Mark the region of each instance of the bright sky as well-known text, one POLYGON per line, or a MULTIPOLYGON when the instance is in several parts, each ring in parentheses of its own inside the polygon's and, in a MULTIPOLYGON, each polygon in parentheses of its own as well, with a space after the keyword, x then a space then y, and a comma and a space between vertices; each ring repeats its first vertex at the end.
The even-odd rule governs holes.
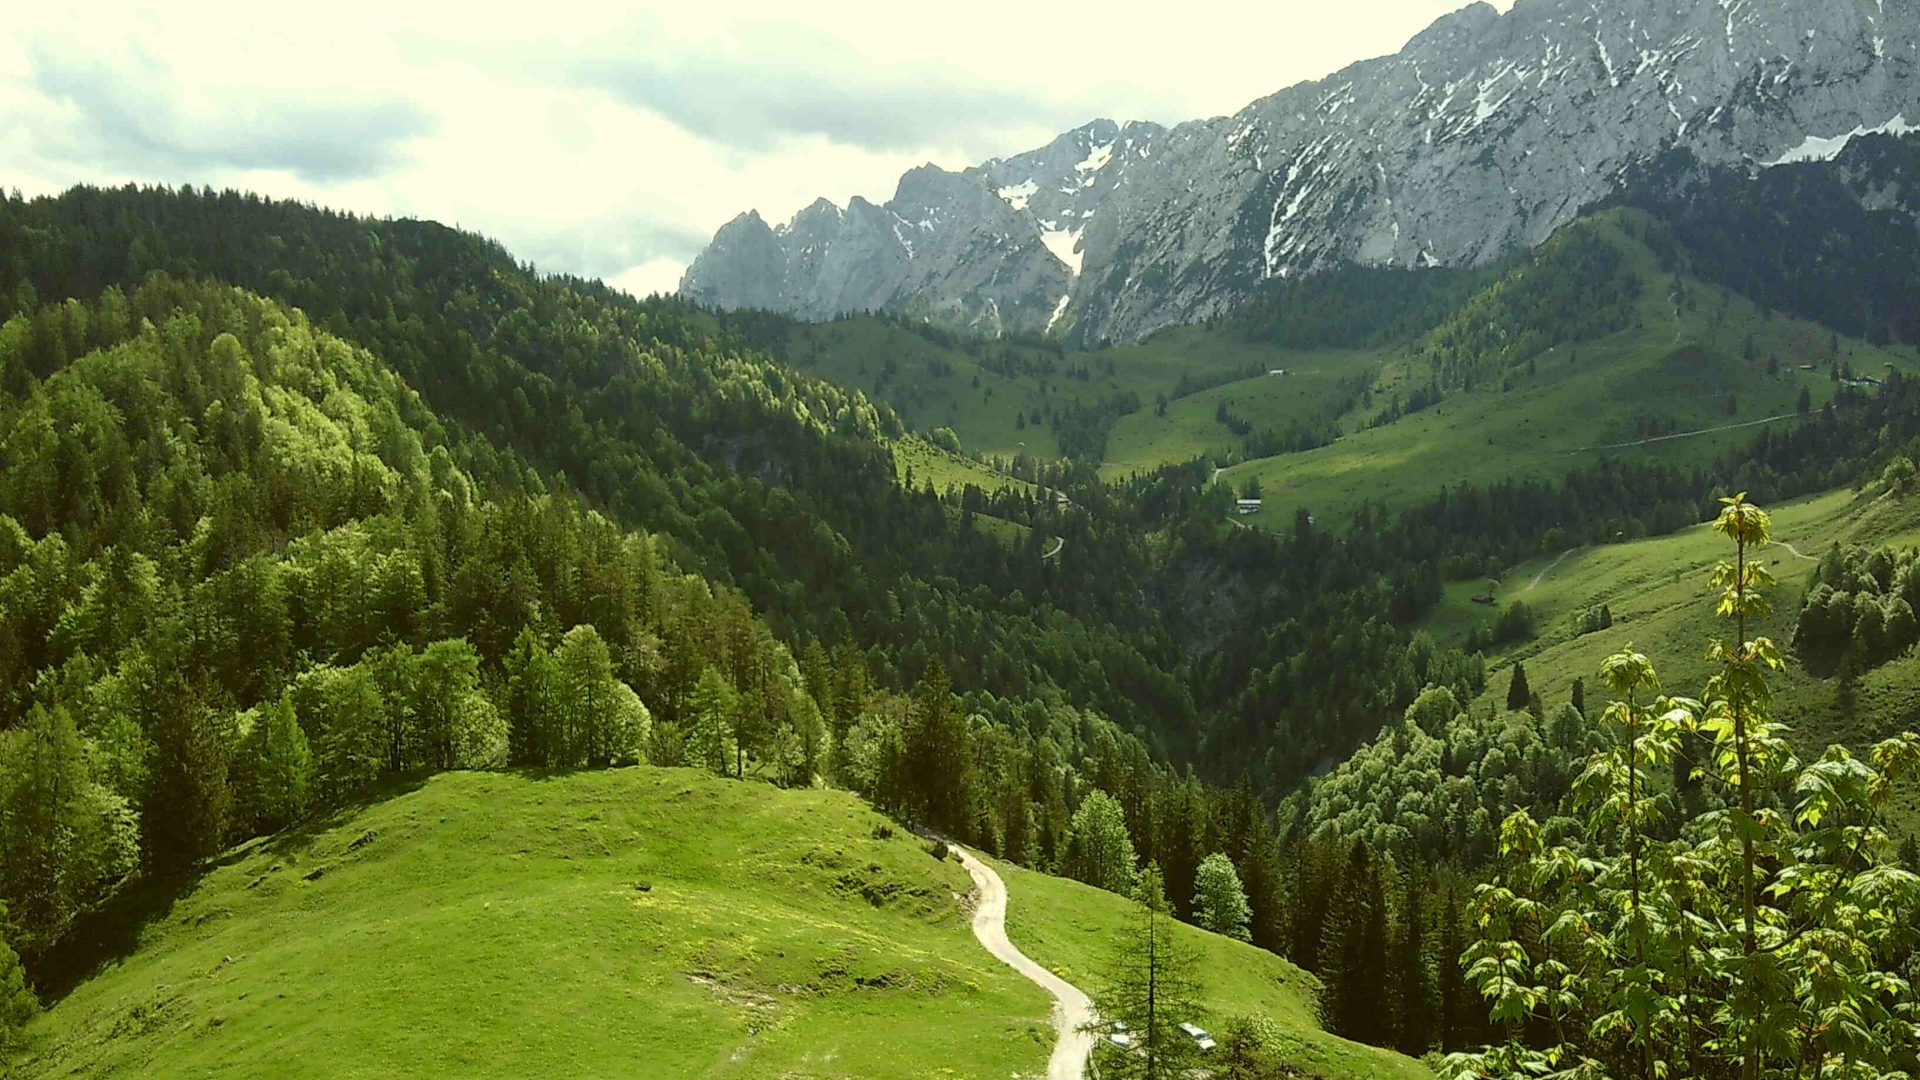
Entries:
POLYGON ((432 218, 490 235, 543 269, 604 278, 633 292, 670 291, 715 228, 749 207, 778 222, 817 197, 888 199, 901 172, 925 161, 953 169, 1032 148, 1095 117, 1168 123, 1233 112, 1258 97, 1387 52, 1465 0, 1195 0, 1128 11, 1108 0, 933 5, 867 0, 679 0, 675 3, 415 4, 350 0, 314 5, 83 1, 17 7, 0 39, 0 184, 32 195, 130 181, 240 188, 373 214, 432 218))

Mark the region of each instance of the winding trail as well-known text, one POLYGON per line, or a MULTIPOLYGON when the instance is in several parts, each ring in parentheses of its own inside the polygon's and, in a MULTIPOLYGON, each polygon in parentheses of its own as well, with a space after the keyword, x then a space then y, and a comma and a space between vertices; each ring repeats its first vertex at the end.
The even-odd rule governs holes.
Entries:
POLYGON ((1574 548, 1565 550, 1535 575, 1527 587, 1527 591, 1531 591, 1539 585, 1549 573, 1570 555, 1581 549, 1574 548))
POLYGON ((1804 415, 1797 412, 1771 416, 1758 419, 1691 431, 1674 433, 1627 442, 1580 448, 1567 452, 1572 454, 1637 447, 1774 423, 1779 421, 1798 418, 1804 415))
POLYGON ((1007 894, 1004 883, 997 873, 964 848, 948 844, 974 881, 978 897, 972 926, 976 937, 990 953, 1026 978, 1043 988, 1056 1000, 1052 1018, 1057 1035, 1047 1072, 1047 1080, 1083 1080, 1096 1037, 1093 1032, 1084 1029, 1094 1021, 1096 1015, 1089 996, 1025 956, 1007 937, 1005 929, 1007 894))
POLYGON ((1059 555, 1064 548, 1066 541, 1061 537, 1056 537, 1053 549, 1043 554, 1042 560, 1049 560, 1059 555))
POLYGON ((1778 540, 1772 540, 1770 546, 1782 547, 1799 559, 1807 561, 1819 561, 1817 557, 1807 555, 1799 551, 1792 543, 1778 540))

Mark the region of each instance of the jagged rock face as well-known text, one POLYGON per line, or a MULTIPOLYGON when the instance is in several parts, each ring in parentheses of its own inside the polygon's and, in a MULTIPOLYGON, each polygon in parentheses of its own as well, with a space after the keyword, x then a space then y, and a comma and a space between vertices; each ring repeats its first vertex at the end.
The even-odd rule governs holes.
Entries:
POLYGON ((1159 328, 1224 312, 1266 280, 1350 261, 1408 266, 1481 264, 1545 237, 1618 187, 1628 170, 1678 146, 1708 165, 1766 164, 1836 154, 1850 133, 1920 126, 1920 6, 1906 0, 1521 0, 1505 16, 1479 3, 1440 20, 1399 52, 1256 101, 1235 115, 1172 127, 1094 121, 1034 151, 952 174, 929 166, 910 172, 884 208, 857 199, 845 213, 819 202, 778 230, 749 214, 724 227, 686 274, 682 293, 721 306, 765 306, 809 319, 873 308, 914 311, 991 330, 1053 330, 1079 342, 1136 339, 1159 328))

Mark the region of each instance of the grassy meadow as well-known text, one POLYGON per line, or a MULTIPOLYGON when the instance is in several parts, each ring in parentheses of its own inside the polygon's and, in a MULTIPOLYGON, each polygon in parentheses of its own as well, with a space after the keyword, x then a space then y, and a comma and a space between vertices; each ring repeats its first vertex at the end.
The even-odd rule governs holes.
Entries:
MULTIPOLYGON (((732 782, 695 770, 638 767, 608 771, 438 774, 413 789, 232 850, 186 891, 156 902, 137 931, 35 1022, 10 1075, 188 1077, 647 1076, 733 1078, 1000 1078, 1038 1075, 1051 1049, 1050 997, 990 956, 971 935, 967 874, 847 794, 732 782)), ((1423 1076, 1411 1062, 1322 1034, 1311 1011, 1312 980, 1276 957, 1196 930, 1186 931, 1206 957, 1209 1015, 1266 1014, 1300 1044, 1300 1058, 1334 1077, 1423 1076)), ((1066 881, 1006 867, 1014 940, 1073 979, 1084 979, 1128 916, 1121 898, 1066 881)))
MULTIPOLYGON (((1516 477, 1556 477, 1608 454, 1618 459, 1687 462, 1707 459, 1752 441, 1759 421, 1794 414, 1803 388, 1817 411, 1837 390, 1828 370, 1836 355, 1860 374, 1880 375, 1890 366, 1920 372, 1912 349, 1884 349, 1761 309, 1738 295, 1660 269, 1651 252, 1609 222, 1599 223, 1644 282, 1634 326, 1598 339, 1557 346, 1512 373, 1510 389, 1495 386, 1448 394, 1438 404, 1380 427, 1354 430, 1330 446, 1238 464, 1221 477, 1238 487, 1257 479, 1266 503, 1252 523, 1272 527, 1290 521, 1299 507, 1336 522, 1365 502, 1404 506, 1430 495, 1442 484, 1489 484, 1516 477), (1675 433, 1755 425, 1639 445, 1642 420, 1658 421, 1675 433)), ((1376 399, 1419 382, 1404 360, 1387 363, 1373 391, 1376 399)))
MULTIPOLYGON (((1203 1012, 1192 1021, 1213 1031, 1235 1016, 1265 1016, 1283 1031, 1284 1059, 1304 1076, 1426 1079, 1433 1075, 1424 1065, 1394 1052, 1345 1040, 1321 1031, 1317 1018, 1318 980, 1282 958, 1252 946, 1181 924, 1175 934, 1199 957, 1199 1003, 1203 1012)), ((1089 992, 1100 985, 1108 944, 1137 926, 1133 905, 1118 896, 1077 882, 995 863, 1009 889, 1008 932, 1011 940, 1033 959, 1089 992)))
MULTIPOLYGON (((1590 693, 1597 693, 1599 666, 1607 656, 1629 644, 1653 659, 1669 692, 1698 696, 1713 671, 1705 653, 1710 639, 1731 635, 1731 627, 1716 615, 1708 578, 1716 563, 1731 557, 1732 547, 1704 523, 1668 536, 1541 556, 1505 572, 1494 591, 1500 606, 1519 599, 1534 610, 1537 635, 1530 641, 1499 647, 1489 655, 1489 684, 1477 708, 1503 704, 1513 662, 1525 662, 1530 688, 1550 705, 1567 699, 1575 677, 1584 678, 1590 693), (1581 635, 1576 622, 1582 612, 1604 602, 1614 618, 1610 628, 1581 635)), ((1774 677, 1776 717, 1793 726, 1803 753, 1814 753, 1832 741, 1860 747, 1910 727, 1920 711, 1920 654, 1897 659, 1861 675, 1852 703, 1844 702, 1837 678, 1809 670, 1793 656, 1790 644, 1799 603, 1819 557, 1834 545, 1920 544, 1920 500, 1842 490, 1770 507, 1776 544, 1758 555, 1779 583, 1771 592, 1773 615, 1749 633, 1771 635, 1787 654, 1788 667, 1774 677)), ((1496 610, 1470 601, 1489 587, 1487 581, 1449 583, 1444 600, 1426 617, 1425 628, 1441 641, 1460 642, 1474 626, 1491 624, 1496 610)), ((1920 806, 1906 808, 1920 822, 1920 806)))

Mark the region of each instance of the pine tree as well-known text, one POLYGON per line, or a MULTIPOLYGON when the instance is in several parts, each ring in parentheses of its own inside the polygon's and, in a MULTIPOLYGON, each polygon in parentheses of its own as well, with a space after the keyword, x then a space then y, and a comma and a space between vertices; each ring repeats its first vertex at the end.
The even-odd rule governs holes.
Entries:
POLYGON ((251 729, 242 741, 237 770, 241 775, 241 801, 250 827, 261 832, 273 832, 301 818, 310 804, 316 766, 307 739, 296 718, 291 699, 285 696, 260 707, 253 715, 251 729))
POLYGON ((1396 1044, 1403 1052, 1418 1057, 1432 1046, 1435 1025, 1435 985, 1427 960, 1427 924, 1425 904, 1425 883, 1416 875, 1409 874, 1403 888, 1394 937, 1389 988, 1397 1000, 1396 1044))
POLYGON ((1521 711, 1527 709, 1532 697, 1523 663, 1517 661, 1513 668, 1505 705, 1509 711, 1521 711))
POLYGON ((1181 930, 1165 899, 1159 868, 1150 865, 1140 873, 1135 895, 1135 924, 1132 932, 1120 935, 1108 961, 1102 988, 1096 999, 1102 1032, 1114 1030, 1122 1023, 1131 1039, 1130 1052, 1116 1055, 1102 1067, 1102 1075, 1150 1080, 1183 1077, 1196 1062, 1197 1048, 1178 1025, 1192 1022, 1197 1013, 1197 956, 1178 936, 1181 930))
POLYGON ((1338 1035, 1377 1045, 1387 1045, 1392 1034, 1386 984, 1388 953, 1388 917, 1384 876, 1367 843, 1357 840, 1353 845, 1335 893, 1329 902, 1320 952, 1320 976, 1326 988, 1321 1010, 1328 1028, 1338 1035))
POLYGON ((732 714, 738 707, 738 696, 734 689, 716 669, 708 667, 703 670, 684 710, 688 751, 692 760, 718 774, 725 776, 731 751, 732 714))

